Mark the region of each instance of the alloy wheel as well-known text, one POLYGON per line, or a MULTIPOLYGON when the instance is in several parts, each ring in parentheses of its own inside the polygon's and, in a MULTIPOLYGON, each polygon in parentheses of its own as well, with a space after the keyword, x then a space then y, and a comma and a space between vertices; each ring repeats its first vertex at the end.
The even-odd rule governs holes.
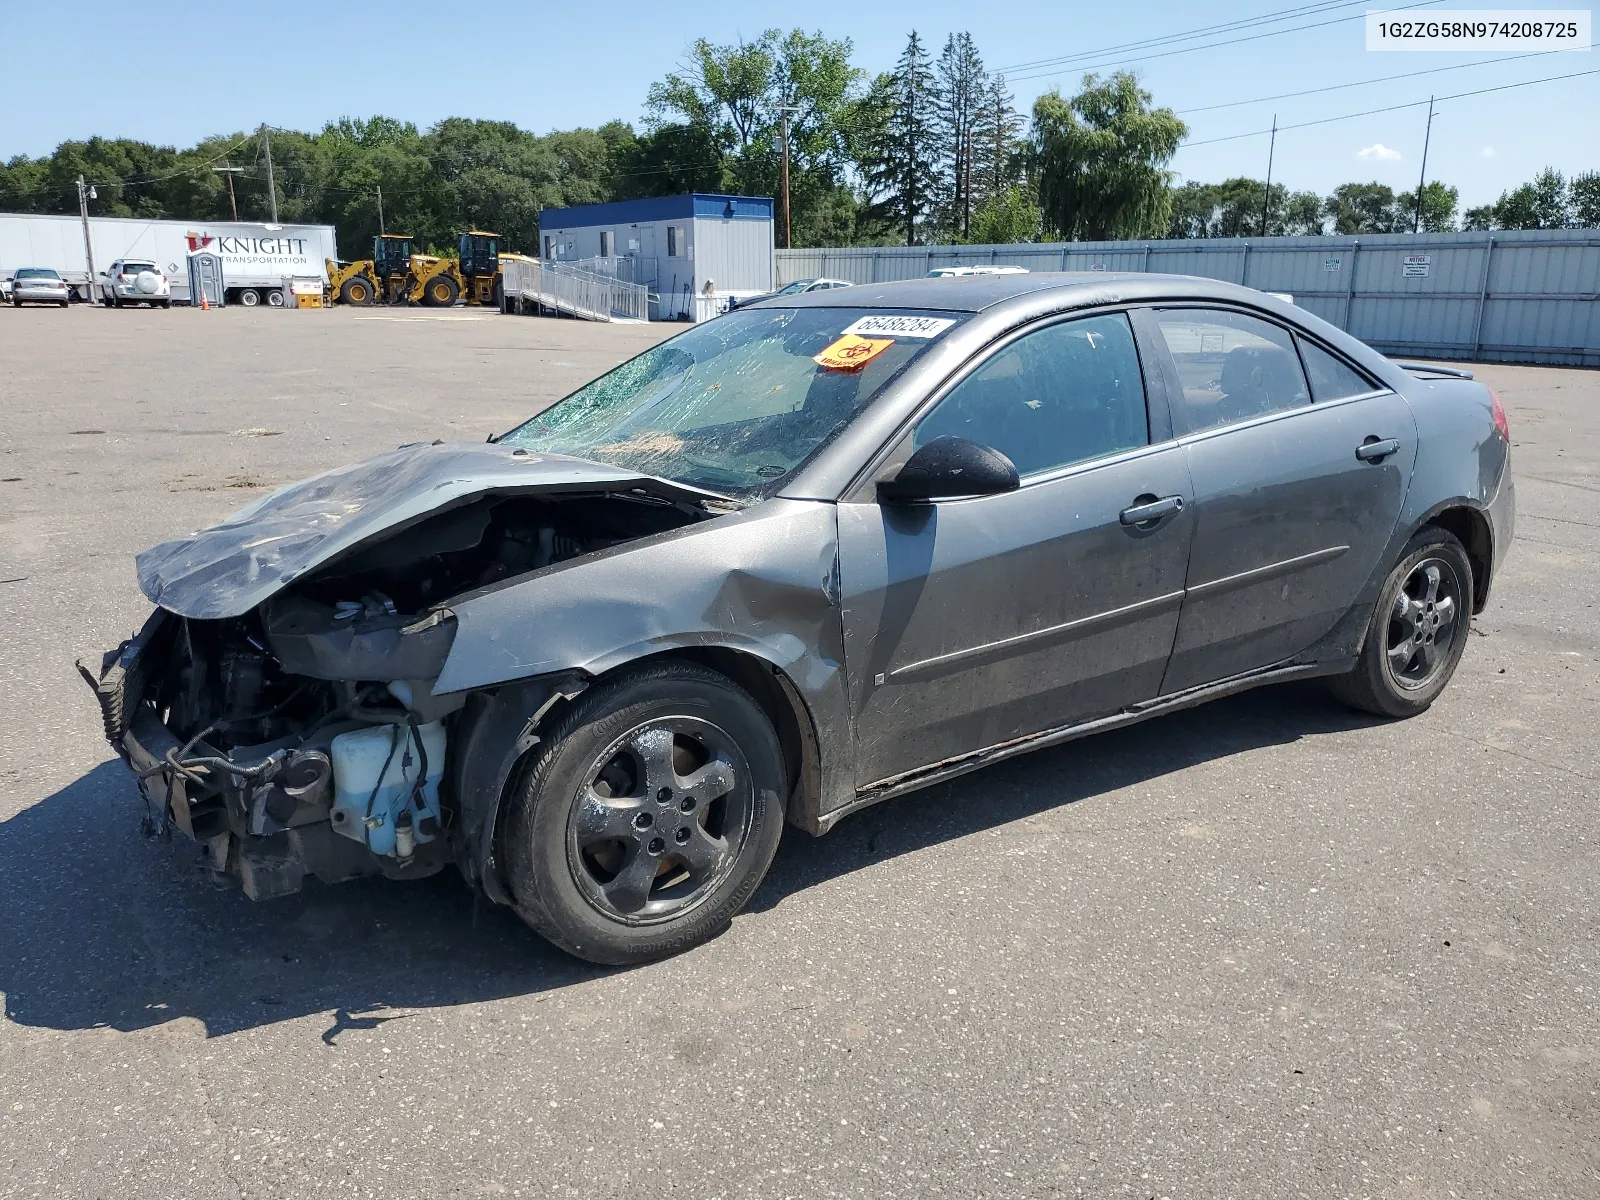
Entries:
POLYGON ((1391 676, 1400 688, 1417 689, 1427 686, 1449 662, 1454 641, 1462 633, 1462 585, 1453 565, 1440 557, 1426 557, 1411 569, 1396 596, 1386 627, 1386 660, 1391 676))
POLYGON ((612 742, 586 769, 568 821, 568 862, 580 891, 591 907, 611 919, 635 926, 677 918, 712 894, 732 869, 749 834, 754 808, 750 769, 736 741, 716 724, 690 716, 671 716, 640 723, 612 742))

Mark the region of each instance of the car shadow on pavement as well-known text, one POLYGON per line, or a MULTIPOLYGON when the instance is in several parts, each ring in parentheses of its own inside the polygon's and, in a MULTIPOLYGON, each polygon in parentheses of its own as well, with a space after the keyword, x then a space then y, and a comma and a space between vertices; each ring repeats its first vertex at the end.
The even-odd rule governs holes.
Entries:
POLYGON ((1248 750, 1291 743, 1303 737, 1362 728, 1383 722, 1337 702, 1319 682, 1298 682, 1262 688, 1131 726, 1024 755, 852 814, 825 837, 785 836, 768 876, 748 907, 755 912, 774 907, 789 895, 866 866, 1142 782, 1198 764, 1248 750))
MULTIPOLYGON (((411 1008, 444 1007, 549 991, 610 973, 572 959, 529 932, 512 912, 477 900, 452 869, 422 882, 358 881, 325 888, 310 880, 301 894, 263 904, 250 901, 232 883, 217 884, 191 842, 142 839, 131 782, 122 763, 110 760, 0 826, 0 984, 9 1020, 62 1031, 108 1027, 128 1032, 191 1016, 214 1037, 315 1013, 332 1014, 322 1040, 333 1046, 344 1030, 369 1028, 411 1008)), ((1316 686, 1286 684, 1017 759, 867 810, 819 840, 791 831, 751 908, 769 910, 790 894, 878 862, 1230 754, 1373 723, 1337 704, 1316 686)))
POLYGON ((390 1010, 447 1006, 547 991, 595 977, 603 970, 578 962, 532 934, 510 911, 477 901, 453 868, 421 881, 359 880, 327 888, 309 879, 301 894, 264 903, 250 901, 233 882, 219 884, 199 860, 197 847, 179 834, 167 842, 140 837, 140 805, 123 763, 108 761, 0 826, 0 990, 5 993, 6 1016, 19 1024, 69 1030, 103 1027, 132 1031, 184 1017, 198 1018, 212 1037, 316 1013, 329 1014, 331 1044, 343 1030, 367 1028, 390 1010))

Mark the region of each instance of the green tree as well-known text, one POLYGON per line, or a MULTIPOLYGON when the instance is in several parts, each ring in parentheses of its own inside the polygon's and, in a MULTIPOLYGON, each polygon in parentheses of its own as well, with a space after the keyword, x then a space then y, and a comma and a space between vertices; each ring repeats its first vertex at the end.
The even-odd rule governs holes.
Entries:
POLYGON ((1600 171, 1590 171, 1573 177, 1568 187, 1571 212, 1571 222, 1574 227, 1586 229, 1600 229, 1600 171))
MULTIPOLYGON (((1455 229, 1459 197, 1458 189, 1435 180, 1423 186, 1420 214, 1420 230, 1427 232, 1447 232, 1455 229)), ((1397 222, 1402 231, 1413 228, 1417 223, 1418 214, 1416 189, 1396 196, 1395 206, 1397 222), (1410 214, 1410 224, 1405 218, 1410 214)))
POLYGON ((872 101, 877 107, 874 142, 866 148, 865 185, 876 212, 888 217, 902 231, 906 245, 919 244, 930 223, 937 190, 936 166, 938 150, 935 80, 930 57, 919 35, 913 30, 893 72, 877 81, 872 101))
POLYGON ((974 213, 971 228, 970 241, 980 244, 1003 244, 1036 241, 1042 224, 1040 210, 1027 189, 1021 185, 1013 184, 986 198, 974 213))
POLYGON ((1332 224, 1332 232, 1343 235, 1394 232, 1410 228, 1403 215, 1396 207, 1396 198, 1391 188, 1376 182, 1366 183, 1347 183, 1339 186, 1324 202, 1324 213, 1332 224))
POLYGON ((1157 236, 1168 229, 1171 208, 1171 173, 1166 167, 1188 129, 1169 108, 1152 108, 1152 98, 1130 73, 1119 72, 1103 80, 1096 75, 1085 76, 1081 90, 1069 101, 1056 90, 1041 96, 1034 105, 1032 138, 1038 173, 1040 202, 1046 223, 1068 240, 1098 240, 1157 236))
POLYGON ((1013 97, 1002 74, 991 77, 975 122, 973 187, 975 199, 980 202, 1003 192, 1022 181, 1029 148, 1023 138, 1025 122, 1014 106, 1013 97))
MULTIPOLYGON (((690 170, 676 172, 700 179, 718 175, 730 187, 749 193, 775 195, 781 190, 782 126, 787 113, 790 159, 791 228, 832 228, 834 218, 811 220, 806 208, 817 204, 835 216, 852 198, 838 196, 851 163, 850 140, 844 117, 859 94, 864 73, 851 65, 852 43, 794 29, 786 33, 770 28, 754 41, 719 46, 702 39, 691 45, 685 70, 670 74, 650 88, 647 118, 651 137, 662 137, 690 170), (720 165, 713 170, 708 150, 721 157, 720 165)), ((646 152, 669 147, 647 146, 646 152)))
POLYGON ((989 93, 989 78, 970 33, 950 34, 935 67, 935 108, 939 143, 938 190, 942 228, 955 240, 965 240, 971 236, 977 129, 989 93))
POLYGON ((1272 236, 1316 234, 1322 231, 1322 200, 1311 192, 1291 192, 1282 184, 1272 183, 1269 196, 1265 182, 1238 176, 1216 185, 1190 182, 1173 192, 1172 210, 1167 237, 1190 238, 1272 236))

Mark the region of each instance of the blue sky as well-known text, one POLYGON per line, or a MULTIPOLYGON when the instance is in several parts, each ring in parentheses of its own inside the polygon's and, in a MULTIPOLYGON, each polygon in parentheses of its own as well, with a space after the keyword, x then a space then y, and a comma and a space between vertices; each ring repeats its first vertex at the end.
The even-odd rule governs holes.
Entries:
MULTIPOLYGON (((1295 0, 1256 0, 1206 5, 1164 0, 1119 3, 1025 0, 861 4, 819 0, 793 6, 673 4, 619 0, 591 5, 491 2, 450 6, 437 3, 281 0, 271 5, 175 0, 97 0, 69 5, 0 0, 0 42, 8 64, 48 64, 57 85, 53 93, 11 94, 0 110, 0 157, 44 154, 64 139, 103 134, 185 146, 205 135, 269 124, 313 130, 331 118, 382 113, 426 125, 447 115, 511 120, 538 132, 640 117, 648 84, 675 66, 694 37, 728 41, 757 34, 767 24, 799 25, 855 41, 857 64, 871 72, 889 68, 914 27, 937 49, 949 31, 970 30, 992 70, 1296 8, 1295 0)), ((1125 59, 1160 103, 1184 112, 1195 142, 1283 125, 1420 100, 1425 106, 1279 133, 1273 175, 1288 186, 1325 192, 1342 181, 1375 179, 1400 189, 1414 187, 1422 148, 1427 98, 1600 67, 1594 51, 1490 62, 1496 56, 1366 52, 1360 7, 1351 5, 1297 22, 1341 20, 1310 29, 1192 52, 1125 59), (1460 70, 1200 113, 1196 108, 1461 64, 1460 70)), ((1600 168, 1600 74, 1441 103, 1435 118, 1427 174, 1459 186, 1464 204, 1482 203, 1551 164, 1567 173, 1600 168)), ((1209 180, 1265 172, 1268 139, 1263 135, 1184 148, 1173 163, 1182 178, 1209 180)), ((1085 66, 1123 61, 1107 52, 1068 67, 1010 71, 1020 108, 1051 87, 1074 88, 1085 66)), ((1499 7, 1540 7, 1500 0, 1499 7)))

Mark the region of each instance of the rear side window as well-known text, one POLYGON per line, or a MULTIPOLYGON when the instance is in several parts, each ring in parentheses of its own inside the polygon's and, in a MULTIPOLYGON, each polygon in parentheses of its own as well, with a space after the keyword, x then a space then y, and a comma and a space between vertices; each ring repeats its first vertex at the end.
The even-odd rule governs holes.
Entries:
POLYGON ((1316 402, 1324 402, 1367 393, 1377 390, 1374 384, 1341 359, 1313 343, 1302 338, 1297 340, 1310 384, 1312 399, 1316 402))
POLYGON ((1274 324, 1243 314, 1214 310, 1161 310, 1156 317, 1180 378, 1188 433, 1304 406, 1310 402, 1310 393, 1291 335, 1274 324))
POLYGON ((1114 314, 1056 323, 1029 333, 1001 348, 956 387, 918 424, 914 439, 918 447, 940 436, 957 435, 1003 452, 1025 477, 1149 443, 1148 418, 1138 356, 1127 316, 1114 314))

